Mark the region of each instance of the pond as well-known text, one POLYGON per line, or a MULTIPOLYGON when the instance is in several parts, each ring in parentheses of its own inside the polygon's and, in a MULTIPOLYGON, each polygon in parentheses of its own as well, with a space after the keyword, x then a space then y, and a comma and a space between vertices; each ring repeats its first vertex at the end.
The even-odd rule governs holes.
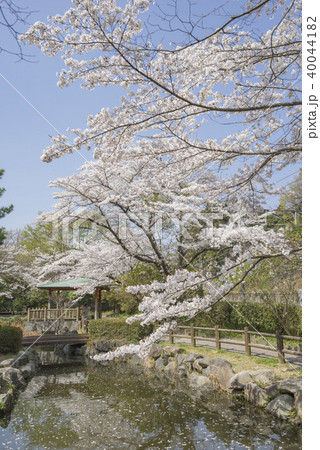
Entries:
POLYGON ((2 448, 9 449, 185 449, 301 449, 301 437, 299 428, 273 418, 268 414, 237 399, 218 393, 208 398, 191 397, 182 384, 180 389, 176 389, 164 380, 158 378, 154 373, 148 376, 139 368, 134 368, 127 364, 111 364, 106 366, 90 365, 82 365, 46 367, 30 382, 26 390, 21 395, 10 417, 4 418, 1 423, 0 438, 2 448))

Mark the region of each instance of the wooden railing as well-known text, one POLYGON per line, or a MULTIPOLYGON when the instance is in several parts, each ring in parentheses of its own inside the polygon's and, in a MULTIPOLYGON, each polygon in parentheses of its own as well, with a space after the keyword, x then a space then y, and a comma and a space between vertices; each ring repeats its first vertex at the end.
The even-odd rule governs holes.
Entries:
POLYGON ((81 316, 82 308, 78 307, 73 309, 49 309, 45 308, 43 309, 32 309, 28 308, 27 313, 27 322, 38 321, 51 321, 59 319, 64 320, 80 320, 81 316))
POLYGON ((41 336, 24 336, 22 340, 22 346, 39 345, 46 345, 69 344, 80 344, 85 343, 89 340, 89 336, 84 334, 70 334, 64 335, 66 334, 59 335, 43 333, 41 336))
POLYGON ((174 338, 183 338, 189 340, 192 347, 197 347, 197 342, 202 341, 211 342, 215 344, 215 349, 220 350, 223 343, 228 344, 232 344, 245 347, 246 356, 251 356, 251 349, 256 348, 271 351, 273 350, 277 352, 278 358, 281 363, 285 362, 285 354, 297 356, 302 356, 302 352, 284 349, 284 340, 298 341, 302 342, 302 337, 283 335, 277 330, 274 334, 249 331, 248 327, 246 327, 242 330, 226 329, 222 329, 217 326, 213 328, 205 327, 196 327, 192 325, 190 326, 178 326, 175 331, 182 330, 186 330, 188 334, 176 334, 173 332, 169 332, 169 341, 172 345, 174 342, 174 338), (276 342, 272 345, 265 345, 251 342, 251 336, 260 336, 268 338, 275 338, 276 342), (230 333, 243 335, 244 341, 221 338, 221 333, 230 333), (209 334, 208 336, 199 335, 198 332, 205 332, 209 334))

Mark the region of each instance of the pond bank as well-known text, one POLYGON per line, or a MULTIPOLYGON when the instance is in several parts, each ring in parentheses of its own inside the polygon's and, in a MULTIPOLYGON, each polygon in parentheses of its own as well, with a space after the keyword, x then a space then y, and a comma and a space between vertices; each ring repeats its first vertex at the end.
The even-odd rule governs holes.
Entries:
MULTIPOLYGON (((140 366, 147 371, 154 371, 177 385, 183 380, 191 391, 196 391, 207 397, 217 391, 222 391, 229 395, 241 397, 250 403, 264 409, 276 417, 290 422, 295 425, 300 425, 302 420, 302 385, 301 378, 294 378, 278 381, 275 372, 270 369, 246 370, 236 373, 231 363, 226 359, 219 356, 214 358, 198 353, 183 353, 183 349, 176 346, 164 346, 157 344, 153 344, 147 357, 141 358, 137 355, 126 354, 115 360, 128 363, 132 366, 140 366)), ((93 356, 105 352, 113 350, 118 346, 124 345, 124 341, 108 340, 92 342, 87 351, 87 356, 93 356)), ((96 361, 103 365, 108 365, 113 362, 105 361, 96 361)))
POLYGON ((25 351, 21 351, 15 356, 0 362, 0 414, 4 414, 10 412, 14 406, 14 402, 19 394, 21 392, 25 389, 29 381, 34 376, 41 366, 41 361, 36 351, 32 348, 25 351))
POLYGON ((212 394, 200 396, 198 391, 189 389, 187 381, 181 378, 176 385, 168 380, 160 371, 146 370, 143 366, 119 362, 116 364, 110 363, 103 366, 87 359, 87 364, 72 363, 68 365, 44 366, 32 379, 25 390, 19 397, 11 414, 0 423, 0 442, 5 442, 7 450, 24 450, 60 448, 103 450, 118 448, 133 450, 138 448, 151 449, 192 449, 203 450, 222 449, 244 450, 250 448, 269 450, 285 449, 301 450, 301 429, 278 419, 238 397, 229 395, 216 391, 212 394))

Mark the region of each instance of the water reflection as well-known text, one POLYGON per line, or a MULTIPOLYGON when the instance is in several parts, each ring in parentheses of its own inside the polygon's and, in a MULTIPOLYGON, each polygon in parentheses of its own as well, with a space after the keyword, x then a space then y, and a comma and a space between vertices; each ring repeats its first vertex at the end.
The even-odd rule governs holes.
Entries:
POLYGON ((153 372, 148 377, 137 368, 132 368, 125 364, 110 364, 110 366, 62 367, 48 369, 39 376, 35 377, 17 403, 7 428, 0 429, 1 442, 8 449, 144 449, 217 449, 301 449, 300 434, 295 427, 271 418, 268 414, 225 395, 217 395, 204 398, 191 397, 182 382, 177 392, 172 386, 156 377, 153 372))

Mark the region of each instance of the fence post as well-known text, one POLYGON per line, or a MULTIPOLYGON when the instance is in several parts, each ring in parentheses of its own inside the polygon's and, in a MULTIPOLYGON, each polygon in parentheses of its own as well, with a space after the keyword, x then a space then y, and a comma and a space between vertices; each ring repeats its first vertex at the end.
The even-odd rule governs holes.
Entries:
POLYGON ((277 330, 275 334, 276 334, 277 345, 278 357, 280 363, 284 363, 285 361, 283 350, 283 339, 280 331, 277 330))
POLYGON ((244 327, 244 333, 245 351, 247 356, 251 356, 250 338, 250 334, 248 332, 248 327, 244 327))
POLYGON ((28 308, 27 311, 27 321, 30 322, 30 308, 28 308))
POLYGON ((77 314, 76 320, 79 321, 80 319, 80 308, 78 305, 76 312, 76 316, 77 314))
POLYGON ((47 321, 47 308, 45 308, 44 313, 44 321, 47 321))
POLYGON ((220 341, 219 332, 219 328, 217 324, 215 327, 215 334, 216 346, 216 350, 220 350, 221 348, 220 341))
POLYGON ((195 336, 194 327, 192 323, 190 326, 190 332, 191 346, 194 347, 196 346, 195 340, 195 336))
POLYGON ((173 333, 171 330, 169 333, 169 343, 172 344, 174 343, 173 334, 173 333))

